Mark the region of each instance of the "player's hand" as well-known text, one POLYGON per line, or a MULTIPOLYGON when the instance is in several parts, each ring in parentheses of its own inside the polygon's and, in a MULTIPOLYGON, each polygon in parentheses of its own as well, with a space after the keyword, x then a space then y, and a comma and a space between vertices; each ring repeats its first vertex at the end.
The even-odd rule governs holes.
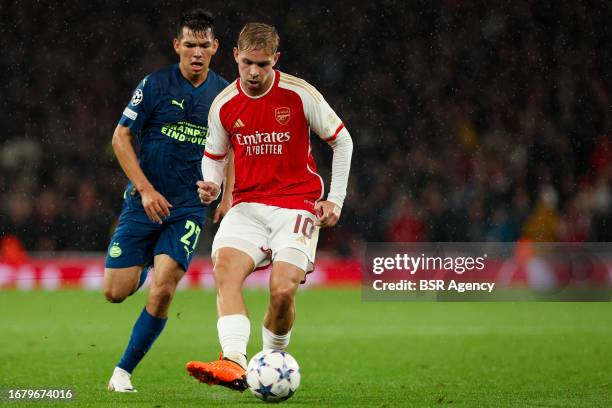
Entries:
POLYGON ((333 202, 329 201, 320 201, 315 204, 315 211, 317 214, 317 220, 315 225, 322 228, 328 227, 332 227, 336 225, 340 217, 341 212, 341 208, 333 202))
POLYGON ((227 200, 222 200, 219 204, 215 211, 213 219, 213 223, 217 223, 221 221, 221 220, 227 213, 231 208, 232 204, 231 201, 227 200))
POLYGON ((166 200, 164 196, 151 187, 140 192, 142 204, 146 214, 150 220, 159 224, 162 224, 162 217, 168 217, 170 214, 170 208, 173 206, 166 200))
POLYGON ((197 181, 197 185, 198 189, 197 190, 200 200, 203 204, 207 205, 214 201, 218 196, 220 191, 220 187, 216 184, 211 182, 201 181, 197 181))

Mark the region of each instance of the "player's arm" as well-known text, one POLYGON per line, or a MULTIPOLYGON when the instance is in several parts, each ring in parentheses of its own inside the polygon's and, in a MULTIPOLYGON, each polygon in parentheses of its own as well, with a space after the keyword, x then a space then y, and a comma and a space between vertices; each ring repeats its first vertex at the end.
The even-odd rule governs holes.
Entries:
POLYGON ((115 129, 112 140, 112 147, 121 167, 141 196, 143 207, 148 217, 153 221, 162 224, 161 216, 169 216, 172 205, 153 187, 142 170, 132 144, 132 133, 129 128, 119 124, 115 129))
POLYGON ((132 144, 133 135, 141 131, 147 122, 156 102, 159 98, 159 88, 146 76, 136 88, 130 101, 124 110, 118 125, 115 130, 112 140, 112 146, 116 156, 124 172, 140 194, 143 207, 147 215, 153 222, 162 223, 161 217, 169 215, 172 206, 153 186, 143 172, 132 144))
POLYGON ((346 196, 353 146, 352 137, 343 125, 334 139, 326 140, 333 150, 331 184, 327 200, 318 202, 315 208, 319 213, 319 218, 316 224, 321 227, 331 227, 336 225, 340 217, 344 200, 346 196))
POLYGON ((227 213, 231 209, 232 203, 232 194, 235 180, 234 175, 235 173, 233 155, 234 157, 233 150, 230 150, 228 154, 226 168, 225 178, 223 182, 223 192, 221 200, 215 212, 213 220, 214 223, 218 223, 227 213))
POLYGON ((202 167, 203 181, 198 181, 197 184, 200 201, 204 204, 209 204, 218 198, 225 173, 225 167, 229 150, 229 136, 222 124, 220 118, 220 103, 215 99, 212 104, 209 114, 208 123, 209 127, 204 154, 202 160, 202 167))
POLYGON ((333 149, 331 183, 329 193, 326 200, 320 201, 315 205, 315 210, 319 213, 318 217, 317 226, 324 227, 333 227, 339 220, 347 189, 353 146, 352 138, 340 119, 317 90, 308 85, 312 90, 303 95, 304 108, 306 117, 313 131, 333 149))

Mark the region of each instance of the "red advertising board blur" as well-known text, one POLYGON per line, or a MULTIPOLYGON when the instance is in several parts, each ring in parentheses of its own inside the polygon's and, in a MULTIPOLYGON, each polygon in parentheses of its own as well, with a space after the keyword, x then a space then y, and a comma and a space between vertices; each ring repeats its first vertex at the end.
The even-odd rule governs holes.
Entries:
MULTIPOLYGON (((5 263, 0 263, 0 289, 13 288, 23 290, 39 289, 52 290, 69 287, 95 290, 103 288, 104 257, 82 258, 74 258, 44 258, 32 259, 23 265, 13 265, 5 263)), ((359 285, 361 266, 359 260, 350 260, 330 258, 317 260, 315 272, 308 275, 306 285, 311 286, 340 285, 359 285)), ((211 260, 204 258, 195 258, 192 263, 186 275, 180 283, 180 288, 210 288, 214 286, 211 260)), ((269 269, 254 272, 244 284, 248 287, 267 287, 269 269)))

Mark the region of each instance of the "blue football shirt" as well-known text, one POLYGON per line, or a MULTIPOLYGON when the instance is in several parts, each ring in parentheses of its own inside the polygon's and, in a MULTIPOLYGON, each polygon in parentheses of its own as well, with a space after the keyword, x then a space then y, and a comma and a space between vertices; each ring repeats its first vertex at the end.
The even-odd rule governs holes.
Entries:
MULTIPOLYGON (((228 85, 227 81, 210 69, 206 81, 196 88, 182 76, 178 64, 175 64, 146 76, 136 88, 129 103, 123 112, 119 124, 129 128, 133 134, 138 136, 140 146, 138 157, 142 170, 155 189, 163 195, 173 206, 195 206, 200 205, 195 182, 202 179, 201 162, 205 146, 208 124, 208 113, 213 100, 228 85)), ((140 197, 130 181, 126 191, 140 203, 140 197)))

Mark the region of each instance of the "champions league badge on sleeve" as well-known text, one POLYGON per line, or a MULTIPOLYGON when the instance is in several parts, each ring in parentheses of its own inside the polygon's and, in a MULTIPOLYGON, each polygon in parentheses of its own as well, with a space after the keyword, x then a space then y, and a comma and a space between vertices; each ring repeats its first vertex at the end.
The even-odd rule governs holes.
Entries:
POLYGON ((143 99, 143 93, 141 89, 136 89, 134 93, 130 102, 131 105, 135 106, 139 104, 143 99))

